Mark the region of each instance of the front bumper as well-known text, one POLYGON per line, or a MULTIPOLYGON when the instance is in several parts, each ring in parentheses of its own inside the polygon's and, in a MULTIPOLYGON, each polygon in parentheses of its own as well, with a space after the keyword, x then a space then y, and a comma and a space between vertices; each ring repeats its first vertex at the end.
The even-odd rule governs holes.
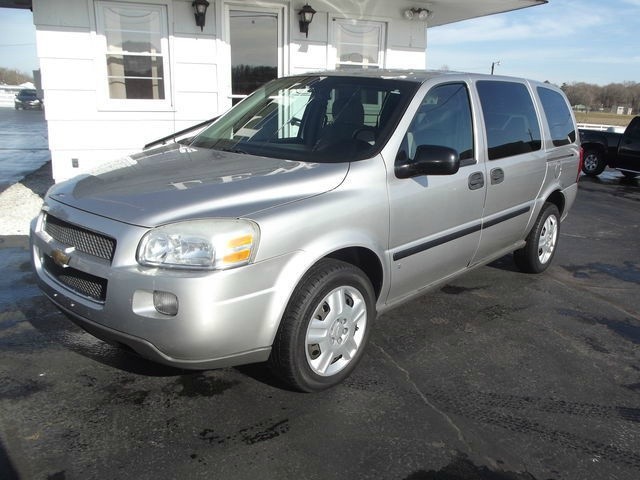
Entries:
POLYGON ((142 356, 161 363, 184 368, 211 368, 264 361, 268 358, 284 307, 282 281, 286 266, 300 253, 293 253, 231 270, 207 272, 171 270, 143 267, 134 260, 137 245, 147 229, 117 222, 51 202, 48 214, 89 231, 107 233, 116 240, 115 253, 111 262, 77 250, 73 251, 43 230, 44 214, 32 222, 31 237, 32 258, 39 285, 45 294, 75 322, 97 337, 112 343, 123 344, 142 356), (104 280, 104 299, 93 298, 52 272, 51 259, 57 256, 56 252, 65 252, 67 263, 62 271, 104 280), (153 291, 171 292, 179 299, 178 315, 170 316, 159 313, 153 305, 153 291))

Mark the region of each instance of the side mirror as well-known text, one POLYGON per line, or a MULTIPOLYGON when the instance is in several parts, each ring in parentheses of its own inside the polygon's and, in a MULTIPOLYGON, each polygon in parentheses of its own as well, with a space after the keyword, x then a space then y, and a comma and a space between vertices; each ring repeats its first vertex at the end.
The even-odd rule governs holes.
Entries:
POLYGON ((421 145, 417 147, 415 156, 413 161, 409 161, 395 166, 395 173, 398 178, 408 178, 425 175, 452 175, 458 172, 460 165, 459 153, 454 149, 448 147, 432 145, 421 145))

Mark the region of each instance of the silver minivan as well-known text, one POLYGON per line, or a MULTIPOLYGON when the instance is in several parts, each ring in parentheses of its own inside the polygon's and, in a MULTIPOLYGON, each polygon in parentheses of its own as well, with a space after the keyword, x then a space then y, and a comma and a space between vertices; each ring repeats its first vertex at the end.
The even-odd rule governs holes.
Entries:
POLYGON ((553 85, 513 78, 454 73, 367 70, 360 72, 325 72, 277 79, 263 86, 193 138, 146 151, 123 160, 114 168, 54 185, 47 194, 41 214, 32 223, 31 237, 33 261, 40 287, 54 303, 91 334, 153 360, 177 367, 199 369, 268 361, 279 378, 301 391, 316 391, 335 385, 351 373, 360 359, 377 315, 469 270, 512 252, 520 270, 536 273, 547 269, 557 248, 560 224, 575 201, 581 152, 574 118, 563 92, 553 85))

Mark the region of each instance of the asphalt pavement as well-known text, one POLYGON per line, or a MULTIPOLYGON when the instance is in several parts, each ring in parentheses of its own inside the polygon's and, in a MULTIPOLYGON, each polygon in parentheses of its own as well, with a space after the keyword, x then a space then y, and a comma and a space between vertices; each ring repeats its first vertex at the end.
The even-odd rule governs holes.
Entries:
POLYGON ((637 480, 640 476, 640 207, 640 185, 609 171, 600 179, 582 178, 576 204, 561 229, 559 249, 550 270, 538 276, 518 273, 510 255, 479 269, 378 318, 362 364, 344 384, 319 394, 300 394, 283 389, 261 365, 197 372, 183 371, 156 365, 99 341, 75 326, 39 293, 30 266, 26 236, 0 236, 0 422, 0 479, 211 479, 358 479, 503 480, 594 479, 637 480))

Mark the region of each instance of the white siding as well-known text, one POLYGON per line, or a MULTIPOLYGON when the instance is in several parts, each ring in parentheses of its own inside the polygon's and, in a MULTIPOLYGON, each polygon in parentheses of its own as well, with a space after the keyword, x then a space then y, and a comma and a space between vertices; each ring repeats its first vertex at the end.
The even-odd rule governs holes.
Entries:
MULTIPOLYGON (((169 70, 171 89, 169 101, 161 108, 144 108, 144 101, 136 110, 111 108, 105 101, 106 80, 103 76, 105 58, 97 40, 94 0, 33 0, 34 21, 37 31, 37 40, 53 164, 54 178, 59 181, 88 170, 105 161, 138 151, 148 142, 199 122, 220 113, 230 105, 230 67, 229 50, 221 33, 224 24, 222 0, 212 0, 207 13, 204 31, 195 25, 191 0, 142 0, 138 2, 167 5, 169 43, 169 70), (78 159, 78 168, 72 168, 72 159, 78 159)), ((265 2, 235 2, 247 5, 285 6, 285 38, 289 39, 289 48, 285 48, 285 74, 334 68, 334 61, 331 57, 331 23, 333 18, 352 18, 386 23, 385 53, 385 68, 424 68, 425 24, 419 22, 408 22, 402 18, 402 10, 416 5, 410 2, 381 0, 367 3, 366 12, 361 4, 348 0, 315 0, 311 3, 317 11, 307 38, 299 30, 299 11, 305 1, 274 0, 265 2)))

